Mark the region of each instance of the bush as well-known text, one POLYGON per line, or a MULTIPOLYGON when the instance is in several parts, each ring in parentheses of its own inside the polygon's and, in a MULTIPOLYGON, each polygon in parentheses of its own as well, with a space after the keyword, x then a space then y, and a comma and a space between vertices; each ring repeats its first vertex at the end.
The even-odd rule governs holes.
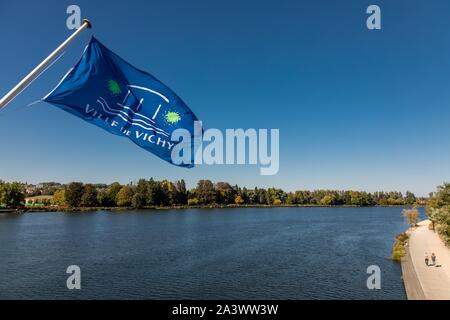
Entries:
POLYGON ((282 204, 282 201, 279 199, 277 198, 273 200, 273 205, 278 206, 282 204))
POLYGON ((406 233, 402 233, 398 235, 397 234, 396 238, 392 251, 391 258, 393 261, 400 262, 402 257, 404 257, 406 253, 405 249, 405 245, 408 238, 408 236, 406 233))
POLYGON ((195 206, 199 204, 199 199, 195 198, 191 198, 193 199, 188 199, 188 205, 191 206, 195 206))
POLYGON ((418 210, 415 208, 411 209, 404 209, 402 212, 403 217, 404 217, 406 222, 412 227, 416 226, 419 214, 418 210))
POLYGON ((402 233, 396 236, 396 240, 402 243, 403 245, 406 241, 407 239, 408 241, 409 236, 405 233, 402 233))
POLYGON ((235 204, 240 205, 241 205, 245 202, 244 201, 240 195, 239 195, 235 197, 235 204))
POLYGON ((404 247, 401 243, 396 243, 393 248, 391 257, 393 261, 400 262, 402 258, 403 257, 404 257, 406 253, 404 247))

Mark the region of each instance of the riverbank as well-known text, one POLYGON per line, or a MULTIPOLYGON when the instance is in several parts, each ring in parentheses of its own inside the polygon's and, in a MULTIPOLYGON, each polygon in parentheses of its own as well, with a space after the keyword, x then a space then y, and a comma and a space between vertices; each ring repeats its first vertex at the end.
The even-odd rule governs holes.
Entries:
POLYGON ((408 231, 409 237, 408 245, 406 247, 406 254, 402 261, 402 267, 403 279, 407 295, 409 300, 450 300, 450 250, 433 230, 428 229, 429 220, 424 220, 418 224, 418 226, 408 231), (436 266, 427 266, 424 261, 425 254, 431 255, 434 252, 437 258, 436 262, 436 266))
POLYGON ((18 212, 21 210, 19 209, 0 209, 0 213, 11 213, 18 212))
POLYGON ((46 212, 81 212, 104 211, 119 211, 142 210, 173 210, 196 209, 219 209, 242 208, 348 208, 381 207, 394 207, 403 208, 406 206, 398 205, 386 205, 368 206, 346 205, 315 205, 311 204, 297 205, 298 204, 292 205, 285 204, 277 205, 261 205, 257 204, 253 205, 239 205, 234 204, 230 205, 203 205, 187 206, 189 205, 181 206, 151 206, 142 208, 124 207, 73 207, 51 206, 45 206, 27 207, 20 209, 11 209, 10 212, 14 211, 19 213, 46 212))

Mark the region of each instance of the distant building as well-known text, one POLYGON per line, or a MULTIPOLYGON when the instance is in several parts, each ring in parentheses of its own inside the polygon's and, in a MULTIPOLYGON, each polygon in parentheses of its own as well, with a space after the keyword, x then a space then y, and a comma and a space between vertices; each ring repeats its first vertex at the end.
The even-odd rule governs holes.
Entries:
POLYGON ((35 192, 36 190, 36 186, 32 184, 25 184, 25 190, 26 194, 31 194, 35 192))

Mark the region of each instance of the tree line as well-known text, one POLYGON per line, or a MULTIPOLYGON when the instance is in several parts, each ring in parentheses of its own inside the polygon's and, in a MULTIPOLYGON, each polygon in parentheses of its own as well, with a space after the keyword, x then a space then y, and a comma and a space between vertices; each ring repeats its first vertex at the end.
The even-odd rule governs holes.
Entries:
POLYGON ((430 194, 430 197, 427 203, 426 211, 429 218, 432 223, 432 226, 439 234, 448 245, 450 245, 450 183, 445 183, 437 188, 437 192, 430 194))
MULTIPOLYGON (((188 189, 184 180, 172 181, 165 180, 159 181, 152 179, 141 179, 137 182, 124 185, 116 182, 109 185, 101 184, 84 184, 80 182, 73 182, 66 185, 60 185, 52 190, 53 199, 43 199, 43 204, 73 207, 132 207, 136 208, 182 206, 247 205, 311 205, 334 206, 346 205, 357 206, 392 205, 404 206, 417 204, 420 200, 416 198, 414 194, 408 191, 404 195, 400 192, 377 192, 326 190, 286 192, 279 188, 248 188, 223 182, 214 183, 209 180, 199 180, 195 188, 188 189)), ((0 191, 4 184, 6 192, 0 192, 0 202, 9 207, 17 207, 23 204, 24 194, 20 183, 9 184, 0 182, 0 191)), ((39 194, 39 190, 34 192, 39 194)), ((47 187, 46 191, 50 192, 47 187)))

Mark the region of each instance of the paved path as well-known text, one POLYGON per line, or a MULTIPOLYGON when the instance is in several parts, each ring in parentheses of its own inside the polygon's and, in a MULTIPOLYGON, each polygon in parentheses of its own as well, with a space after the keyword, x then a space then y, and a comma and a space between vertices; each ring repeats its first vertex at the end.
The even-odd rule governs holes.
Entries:
POLYGON ((409 247, 407 247, 405 256, 401 259, 402 274, 404 285, 408 300, 425 300, 426 298, 416 272, 410 256, 409 247))
MULTIPOLYGON (((411 261, 416 273, 419 284, 420 283, 425 299, 430 300, 441 300, 443 299, 450 300, 450 249, 446 247, 436 233, 428 229, 429 219, 419 223, 418 227, 411 231, 408 247, 411 261), (437 257, 436 264, 441 267, 431 266, 427 267, 424 261, 425 253, 430 256, 433 251, 437 257)), ((405 287, 415 283, 408 283, 409 281, 404 275, 405 287)))

